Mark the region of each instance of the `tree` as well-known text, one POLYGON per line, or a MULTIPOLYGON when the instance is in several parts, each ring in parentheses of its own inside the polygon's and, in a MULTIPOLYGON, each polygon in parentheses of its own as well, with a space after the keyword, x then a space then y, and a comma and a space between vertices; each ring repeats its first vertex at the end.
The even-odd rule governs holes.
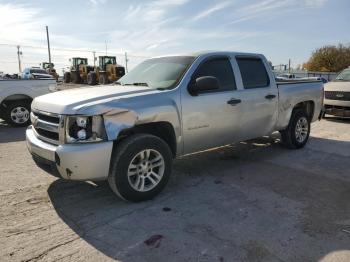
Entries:
POLYGON ((345 46, 340 44, 337 46, 331 45, 322 47, 316 50, 312 53, 311 57, 307 63, 303 64, 303 68, 304 68, 310 71, 338 72, 350 66, 350 46, 345 46))

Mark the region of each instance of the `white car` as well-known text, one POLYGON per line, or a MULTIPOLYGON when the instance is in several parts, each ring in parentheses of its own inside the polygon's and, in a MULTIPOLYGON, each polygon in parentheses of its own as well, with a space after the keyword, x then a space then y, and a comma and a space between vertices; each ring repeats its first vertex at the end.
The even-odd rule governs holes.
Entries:
POLYGON ((22 74, 22 79, 27 79, 25 80, 34 79, 53 79, 53 76, 49 74, 46 70, 37 67, 34 67, 30 68, 25 68, 22 74))

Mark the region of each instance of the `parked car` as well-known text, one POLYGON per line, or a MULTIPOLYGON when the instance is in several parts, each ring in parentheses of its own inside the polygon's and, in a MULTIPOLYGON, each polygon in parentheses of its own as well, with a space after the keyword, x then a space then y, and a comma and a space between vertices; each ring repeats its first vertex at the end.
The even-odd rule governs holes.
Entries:
POLYGON ((333 115, 339 117, 350 117, 350 67, 343 70, 334 80, 330 82, 325 85, 325 99, 324 101, 326 114, 333 115))
POLYGON ((22 79, 27 79, 25 80, 32 79, 53 79, 55 78, 51 75, 45 70, 38 67, 32 67, 30 68, 25 68, 23 71, 22 75, 22 79))
POLYGON ((265 57, 259 54, 224 52, 207 52, 194 55, 160 57, 146 60, 120 79, 113 85, 67 90, 35 98, 32 104, 32 125, 26 131, 28 149, 39 166, 50 165, 52 173, 69 180, 107 180, 113 191, 123 199, 131 201, 140 201, 153 198, 164 188, 170 176, 173 158, 207 149, 250 139, 270 134, 275 131, 280 131, 283 143, 288 147, 295 149, 304 147, 308 140, 310 129, 310 123, 317 120, 321 112, 323 97, 323 84, 319 81, 283 83, 277 83, 265 57))
POLYGON ((285 73, 287 74, 283 74, 277 76, 280 78, 285 79, 296 79, 297 78, 295 74, 285 73))
POLYGON ((304 80, 313 80, 322 81, 324 84, 329 82, 328 81, 328 80, 323 77, 307 77, 303 78, 300 79, 304 80))
POLYGON ((0 118, 4 119, 7 123, 13 126, 18 127, 25 126, 29 125, 30 121, 30 113, 31 109, 30 105, 34 97, 46 94, 56 89, 56 83, 53 79, 25 81, 21 80, 14 80, 0 80, 0 118))

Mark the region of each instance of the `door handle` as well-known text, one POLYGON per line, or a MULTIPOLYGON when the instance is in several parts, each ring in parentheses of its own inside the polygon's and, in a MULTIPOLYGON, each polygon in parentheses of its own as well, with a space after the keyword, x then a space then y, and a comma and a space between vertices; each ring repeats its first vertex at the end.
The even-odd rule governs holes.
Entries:
POLYGON ((231 99, 228 101, 227 100, 227 104, 234 106, 242 102, 240 101, 242 100, 233 98, 231 99))
POLYGON ((270 100, 275 98, 276 96, 277 95, 269 94, 265 96, 265 98, 270 100))

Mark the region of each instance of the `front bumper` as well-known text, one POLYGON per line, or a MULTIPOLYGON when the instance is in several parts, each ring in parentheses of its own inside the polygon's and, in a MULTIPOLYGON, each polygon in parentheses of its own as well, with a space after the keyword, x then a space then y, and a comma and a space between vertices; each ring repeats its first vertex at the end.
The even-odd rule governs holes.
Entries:
POLYGON ((324 101, 325 109, 325 113, 327 114, 336 116, 341 117, 350 117, 350 101, 345 101, 335 100, 325 99, 324 101))
POLYGON ((26 138, 28 150, 32 155, 36 163, 51 166, 52 173, 66 179, 83 181, 92 180, 90 181, 106 180, 108 176, 113 144, 111 141, 94 143, 80 144, 66 144, 57 146, 45 142, 37 138, 33 129, 30 125, 26 131, 26 138))

